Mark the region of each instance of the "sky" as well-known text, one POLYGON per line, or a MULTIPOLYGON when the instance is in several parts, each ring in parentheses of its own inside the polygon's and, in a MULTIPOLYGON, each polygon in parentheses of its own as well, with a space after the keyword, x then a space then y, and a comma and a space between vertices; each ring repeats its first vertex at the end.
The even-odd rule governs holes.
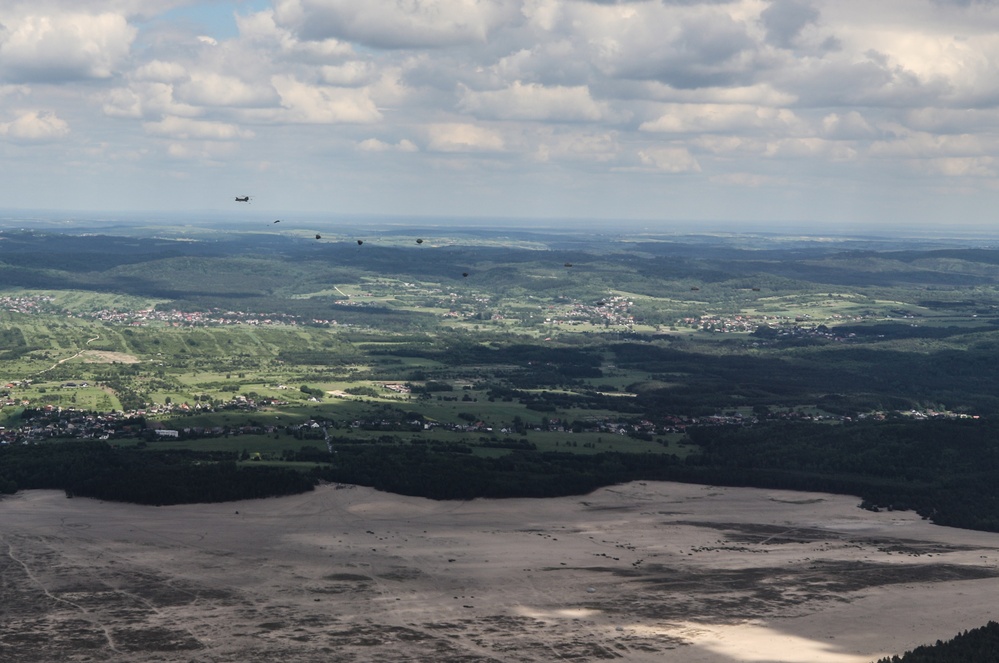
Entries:
POLYGON ((275 214, 414 215, 423 217, 768 222, 848 228, 991 226, 999 198, 999 0, 152 0, 4 0, 0 5, 0 209, 213 212, 240 211, 234 196, 250 195, 254 212, 275 214))

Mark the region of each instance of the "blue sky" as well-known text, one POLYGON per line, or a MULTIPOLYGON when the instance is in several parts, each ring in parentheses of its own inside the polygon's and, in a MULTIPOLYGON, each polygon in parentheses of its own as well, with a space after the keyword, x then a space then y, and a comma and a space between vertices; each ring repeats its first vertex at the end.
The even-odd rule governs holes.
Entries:
POLYGON ((199 31, 211 36, 217 40, 232 39, 239 37, 239 33, 235 17, 237 13, 241 15, 267 10, 270 6, 269 0, 247 0, 243 2, 219 1, 174 7, 153 18, 151 23, 155 24, 168 23, 187 23, 199 31))
POLYGON ((235 195, 252 195, 256 213, 295 214, 618 219, 778 222, 830 227, 990 226, 999 200, 999 6, 994 2, 951 0, 461 0, 254 0, 243 2, 112 0, 7 0, 0 9, 0 208, 188 212, 234 212, 235 195))

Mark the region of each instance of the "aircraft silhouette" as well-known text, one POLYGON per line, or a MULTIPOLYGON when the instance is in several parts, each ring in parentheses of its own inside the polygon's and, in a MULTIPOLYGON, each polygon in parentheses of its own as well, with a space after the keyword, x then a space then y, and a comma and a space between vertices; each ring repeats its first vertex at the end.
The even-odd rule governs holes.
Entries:
POLYGON ((279 219, 272 222, 275 223, 275 224, 281 222, 281 220, 279 219))
POLYGON ((235 202, 246 202, 248 203, 250 201, 251 197, 247 195, 248 196, 236 196, 235 198, 235 202))
POLYGON ((317 240, 321 239, 321 235, 317 233, 315 236, 316 241, 317 240))

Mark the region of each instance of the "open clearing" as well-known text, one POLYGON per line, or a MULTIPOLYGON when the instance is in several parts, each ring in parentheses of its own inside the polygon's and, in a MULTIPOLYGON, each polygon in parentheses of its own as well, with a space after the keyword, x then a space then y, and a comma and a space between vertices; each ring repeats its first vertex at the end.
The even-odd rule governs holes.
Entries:
POLYGON ((985 624, 999 614, 999 535, 932 526, 911 513, 862 511, 849 496, 648 482, 605 488, 588 495, 562 498, 437 502, 354 487, 320 486, 315 492, 285 498, 220 504, 149 507, 66 498, 61 491, 28 491, 0 500, 0 660, 26 663, 58 661, 463 661, 626 661, 862 663, 985 624))
POLYGON ((108 351, 88 350, 81 353, 86 361, 98 363, 112 363, 116 362, 126 364, 140 363, 140 359, 133 355, 127 353, 108 351))

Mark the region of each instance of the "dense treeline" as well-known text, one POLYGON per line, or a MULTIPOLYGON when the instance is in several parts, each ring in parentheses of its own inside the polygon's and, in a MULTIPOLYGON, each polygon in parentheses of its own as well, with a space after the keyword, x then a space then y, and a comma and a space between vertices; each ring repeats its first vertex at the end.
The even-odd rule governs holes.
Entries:
POLYGON ((832 395, 849 399, 853 412, 874 410, 919 408, 922 404, 941 404, 946 407, 983 414, 999 414, 999 398, 992 387, 999 379, 999 366, 994 362, 997 340, 995 332, 976 332, 968 335, 966 349, 940 348, 931 352, 834 345, 816 341, 814 346, 778 354, 740 354, 736 352, 698 351, 698 347, 671 347, 656 343, 623 343, 610 346, 618 366, 660 374, 671 386, 641 391, 637 404, 650 413, 666 411, 696 414, 707 408, 734 407, 748 403, 775 406, 790 402, 817 402, 832 395))
POLYGON ((227 501, 293 494, 313 489, 315 478, 289 469, 266 466, 238 467, 234 459, 222 460, 211 454, 176 453, 131 449, 116 449, 104 442, 91 441, 0 447, 0 492, 13 493, 20 489, 63 489, 67 495, 154 505, 227 501))
POLYGON ((861 496, 869 508, 913 509, 938 524, 999 532, 999 497, 994 489, 994 478, 999 470, 999 426, 994 422, 975 420, 862 422, 832 427, 779 421, 753 427, 699 428, 690 431, 690 438, 701 450, 686 459, 691 468, 697 468, 708 482, 750 486, 827 491, 861 496))
POLYGON ((441 499, 470 499, 478 497, 548 497, 587 493, 601 486, 639 479, 670 478, 681 465, 675 456, 644 454, 605 453, 592 455, 518 450, 499 458, 485 458, 467 454, 443 453, 438 449, 421 446, 368 445, 340 445, 331 468, 322 470, 320 476, 331 481, 360 484, 395 493, 441 499))
POLYGON ((876 663, 994 663, 999 661, 999 623, 990 620, 987 625, 961 633, 951 640, 944 642, 938 640, 933 646, 921 646, 900 656, 882 658, 876 663))
POLYGON ((266 466, 237 466, 235 458, 201 453, 115 448, 101 442, 72 442, 0 447, 0 491, 9 493, 24 488, 59 488, 78 495, 149 504, 222 501, 308 491, 316 479, 365 485, 392 492, 441 499, 468 499, 476 497, 542 497, 585 493, 598 487, 633 480, 674 480, 710 484, 829 492, 861 496, 865 508, 914 510, 937 524, 999 532, 999 496, 994 489, 994 478, 999 471, 999 424, 977 420, 897 421, 827 425, 775 422, 749 427, 706 427, 690 429, 689 437, 700 449, 682 461, 671 455, 614 453, 582 454, 534 451, 526 444, 496 459, 477 456, 465 445, 429 444, 387 444, 337 438, 331 465, 325 451, 312 450, 308 456, 289 455, 285 458, 318 463, 312 475, 266 466))

